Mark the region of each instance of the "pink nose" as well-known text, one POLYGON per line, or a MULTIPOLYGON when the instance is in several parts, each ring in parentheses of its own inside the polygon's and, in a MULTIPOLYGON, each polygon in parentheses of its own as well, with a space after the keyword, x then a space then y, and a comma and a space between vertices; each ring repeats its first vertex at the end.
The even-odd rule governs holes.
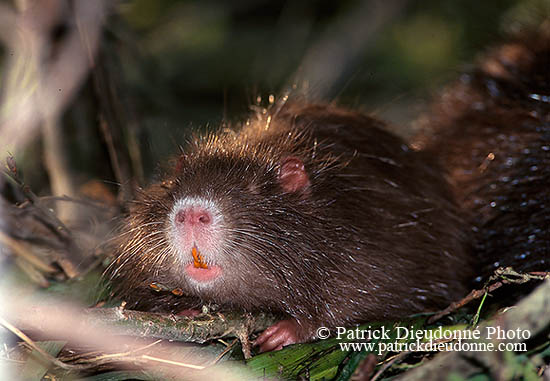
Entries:
POLYGON ((188 207, 177 212, 175 217, 175 221, 176 225, 191 227, 206 227, 210 225, 212 221, 212 218, 210 213, 204 209, 199 207, 188 207))

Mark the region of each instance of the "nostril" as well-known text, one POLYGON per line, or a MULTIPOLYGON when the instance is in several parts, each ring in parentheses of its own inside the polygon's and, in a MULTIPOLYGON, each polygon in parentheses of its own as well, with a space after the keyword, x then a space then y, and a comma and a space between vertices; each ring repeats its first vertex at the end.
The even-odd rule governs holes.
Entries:
POLYGON ((194 226, 204 226, 212 224, 212 217, 210 213, 206 210, 202 208, 196 207, 191 207, 180 210, 176 213, 175 218, 175 222, 177 225, 194 226))
POLYGON ((186 212, 182 210, 181 210, 176 214, 175 218, 175 222, 179 224, 184 224, 185 222, 185 218, 186 212))
POLYGON ((211 219, 208 213, 204 212, 202 213, 201 213, 198 219, 199 222, 204 225, 210 224, 211 219))

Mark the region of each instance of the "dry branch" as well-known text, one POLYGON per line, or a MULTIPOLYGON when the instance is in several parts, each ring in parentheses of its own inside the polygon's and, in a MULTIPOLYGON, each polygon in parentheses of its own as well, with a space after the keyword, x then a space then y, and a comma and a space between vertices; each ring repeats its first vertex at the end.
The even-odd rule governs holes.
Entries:
POLYGON ((537 272, 519 273, 510 268, 500 268, 495 271, 495 275, 492 276, 487 283, 484 288, 477 290, 473 290, 465 297, 459 301, 451 303, 449 306, 428 319, 428 323, 430 324, 466 305, 472 301, 481 298, 486 294, 494 291, 504 285, 509 284, 520 284, 535 280, 542 280, 550 277, 550 272, 537 272))
POLYGON ((90 317, 89 323, 98 322, 115 327, 118 334, 198 343, 204 343, 208 341, 224 337, 238 337, 244 326, 250 333, 262 331, 274 323, 276 319, 273 315, 263 312, 253 316, 247 315, 237 312, 209 314, 202 314, 193 318, 183 316, 135 311, 118 308, 96 308, 87 310, 86 314, 90 317))
POLYGON ((192 318, 184 316, 127 310, 121 307, 111 308, 94 308, 82 310, 77 319, 71 319, 70 324, 65 323, 64 310, 60 308, 33 307, 31 317, 26 313, 22 313, 17 316, 16 326, 20 329, 26 331, 33 331, 42 336, 57 338, 58 332, 50 333, 47 328, 42 331, 41 323, 57 318, 61 326, 71 326, 71 332, 87 333, 98 330, 106 335, 131 336, 154 339, 163 339, 197 343, 201 344, 208 341, 224 337, 238 337, 245 326, 249 333, 261 331, 273 324, 277 320, 273 315, 266 313, 260 313, 253 316, 236 312, 208 314, 202 314, 192 318))

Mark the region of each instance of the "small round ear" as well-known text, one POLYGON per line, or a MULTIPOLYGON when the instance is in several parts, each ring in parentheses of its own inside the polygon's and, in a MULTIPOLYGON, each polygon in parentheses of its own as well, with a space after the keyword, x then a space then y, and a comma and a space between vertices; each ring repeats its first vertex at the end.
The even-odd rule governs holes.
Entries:
POLYGON ((310 185, 309 177, 305 169, 304 163, 298 158, 293 156, 282 158, 278 176, 278 180, 284 191, 289 193, 300 192, 306 192, 310 185))

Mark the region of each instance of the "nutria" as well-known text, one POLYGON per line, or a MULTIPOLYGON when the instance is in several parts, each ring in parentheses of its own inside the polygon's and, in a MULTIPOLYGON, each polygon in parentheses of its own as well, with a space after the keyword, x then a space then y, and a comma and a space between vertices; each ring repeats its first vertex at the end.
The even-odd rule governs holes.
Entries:
POLYGON ((472 274, 468 229, 452 199, 452 193, 437 164, 421 152, 414 152, 403 140, 387 131, 383 123, 367 116, 329 104, 310 104, 282 99, 269 109, 256 113, 243 125, 194 139, 183 151, 172 171, 164 180, 141 191, 130 210, 120 242, 118 254, 109 271, 117 295, 127 301, 129 308, 179 311, 209 303, 247 311, 264 310, 282 314, 286 319, 265 331, 258 341, 262 350, 278 349, 285 345, 314 338, 316 327, 345 326, 365 321, 399 318, 416 312, 436 310, 463 296, 472 274), (179 292, 158 294, 150 286, 157 284, 179 292))

